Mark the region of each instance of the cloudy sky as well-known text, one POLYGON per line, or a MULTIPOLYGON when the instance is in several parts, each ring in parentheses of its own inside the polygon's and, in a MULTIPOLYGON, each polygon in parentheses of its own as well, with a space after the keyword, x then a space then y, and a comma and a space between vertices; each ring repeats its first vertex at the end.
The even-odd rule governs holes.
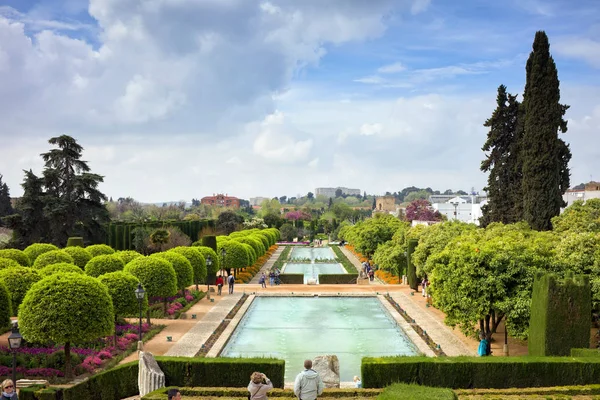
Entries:
POLYGON ((102 190, 113 198, 128 196, 147 202, 187 200, 221 192, 240 197, 306 194, 320 186, 347 186, 378 194, 412 185, 440 189, 482 189, 487 177, 479 171, 486 131, 482 124, 494 109, 497 85, 505 84, 513 94, 523 92, 525 65, 536 29, 547 31, 558 68, 563 102, 570 104, 568 133, 562 136, 572 148, 572 184, 600 178, 600 3, 596 0, 300 0, 7 0, 1 1, 0 16, 0 171, 14 196, 20 196, 24 169, 42 170, 41 152, 49 150, 48 138, 62 134, 73 135, 85 149, 84 156, 94 172, 106 176, 102 190))

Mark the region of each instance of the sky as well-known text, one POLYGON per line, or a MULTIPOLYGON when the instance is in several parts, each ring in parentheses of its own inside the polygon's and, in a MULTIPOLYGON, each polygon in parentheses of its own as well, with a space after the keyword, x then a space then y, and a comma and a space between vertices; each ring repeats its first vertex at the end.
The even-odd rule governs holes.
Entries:
POLYGON ((67 133, 84 147, 83 159, 106 181, 99 187, 109 198, 132 197, 141 202, 186 201, 220 192, 242 198, 304 195, 318 187, 346 186, 375 194, 398 191, 407 186, 429 187, 439 190, 482 190, 488 177, 478 169, 485 156, 481 149, 488 133, 482 125, 494 110, 497 86, 505 83, 510 93, 521 94, 525 83, 525 64, 537 29, 547 31, 561 84, 561 102, 571 105, 567 113, 569 131, 561 136, 570 146, 573 156, 570 164, 572 185, 600 178, 600 2, 594 0, 320 0, 3 0, 0 4, 0 171, 14 198, 21 195, 24 168, 40 175, 44 167, 40 154, 51 149, 47 139, 67 133))

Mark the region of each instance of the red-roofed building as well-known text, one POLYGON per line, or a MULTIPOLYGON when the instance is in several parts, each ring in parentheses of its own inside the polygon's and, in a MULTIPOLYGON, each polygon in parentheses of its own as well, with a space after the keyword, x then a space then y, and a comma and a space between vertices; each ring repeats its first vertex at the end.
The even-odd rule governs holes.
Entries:
POLYGON ((229 196, 221 194, 213 194, 213 196, 206 196, 201 199, 201 204, 214 205, 223 207, 240 208, 240 200, 236 197, 229 196))

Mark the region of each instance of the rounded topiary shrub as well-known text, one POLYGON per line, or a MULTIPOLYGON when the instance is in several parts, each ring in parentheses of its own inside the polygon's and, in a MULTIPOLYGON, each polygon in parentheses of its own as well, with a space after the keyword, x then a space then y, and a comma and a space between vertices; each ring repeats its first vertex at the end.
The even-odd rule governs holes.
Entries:
MULTIPOLYGON (((106 286, 112 299, 115 317, 137 315, 139 312, 139 304, 135 292, 138 286, 139 279, 129 273, 120 271, 104 274, 97 279, 106 286)), ((141 306, 144 312, 148 306, 148 296, 145 296, 141 306)))
POLYGON ((125 266, 121 258, 116 255, 112 254, 107 254, 94 257, 86 264, 85 269, 85 273, 90 276, 97 277, 104 274, 123 270, 125 266))
POLYGON ((23 251, 16 249, 2 249, 0 252, 0 258, 4 258, 11 259, 15 261, 20 265, 28 268, 31 264, 29 258, 23 251))
POLYGON ((155 253, 150 257, 158 257, 170 262, 174 269, 176 273, 177 277, 177 286, 182 292, 189 286, 193 284, 193 270, 191 264, 186 257, 176 252, 163 252, 159 253, 155 253))
POLYGON ((41 277, 37 270, 26 267, 19 266, 17 267, 0 270, 0 282, 4 283, 9 293, 11 300, 13 314, 16 315, 19 307, 25 295, 32 285, 41 279, 41 277))
POLYGON ((204 283, 207 274, 206 269, 206 264, 205 259, 201 252, 195 247, 191 247, 179 246, 168 251, 173 252, 180 254, 185 257, 190 263, 192 267, 193 273, 193 279, 196 284, 200 283, 204 283))
POLYGON ((225 247, 226 255, 224 263, 221 267, 227 269, 231 268, 236 269, 246 268, 249 264, 249 259, 248 254, 246 250, 242 244, 234 240, 218 242, 218 249, 217 253, 221 255, 221 249, 225 247))
POLYGON ((67 247, 72 247, 74 246, 83 247, 84 245, 83 237, 69 237, 67 241, 67 247))
POLYGON ((53 250, 48 252, 44 253, 37 257, 32 266, 36 269, 40 269, 48 265, 60 263, 67 263, 74 264, 74 260, 69 254, 62 250, 53 250))
POLYGON ((0 328, 4 328, 10 326, 10 317, 12 314, 12 309, 9 291, 4 283, 0 281, 0 328))
POLYGON ((248 266, 252 265, 257 261, 257 257, 255 252, 253 248, 248 244, 244 243, 241 243, 244 248, 246 251, 247 252, 249 261, 248 262, 248 266))
POLYGON ((6 258, 0 258, 0 270, 9 268, 20 267, 21 265, 16 261, 12 259, 6 258))
POLYGON ((140 280, 149 298, 156 297, 160 297, 164 298, 174 296, 177 292, 177 277, 174 269, 168 261, 158 257, 141 257, 133 260, 125 266, 124 272, 130 273, 140 280))
POLYGON ((38 271, 39 275, 43 278, 53 274, 60 273, 69 273, 84 274, 83 270, 78 266, 73 264, 67 263, 58 263, 56 264, 52 264, 47 266, 43 268, 38 271))
POLYGON ((257 232, 252 235, 252 237, 257 239, 258 241, 259 239, 267 251, 270 247, 271 246, 269 237, 268 236, 266 233, 257 232))
POLYGON ((114 254, 115 252, 113 248, 105 244, 97 244, 95 245, 91 245, 86 247, 86 248, 90 253, 93 257, 100 256, 98 255, 103 255, 114 254))
POLYGON ((76 246, 71 247, 67 247, 62 250, 70 255, 74 259, 74 264, 83 270, 88 262, 92 259, 92 255, 87 249, 76 246))
POLYGON ((125 265, 126 265, 131 261, 139 257, 143 257, 141 254, 133 250, 125 250, 121 251, 118 251, 114 253, 117 256, 122 260, 125 265))
POLYGON ((100 337, 111 335, 114 331, 114 315, 112 301, 106 286, 94 278, 80 274, 66 273, 51 275, 42 279, 33 285, 25 296, 18 313, 20 331, 24 338, 30 342, 43 343, 52 342, 65 345, 65 374, 67 378, 72 377, 70 362, 70 347, 72 343, 83 343, 98 339, 100 337))
POLYGON ((194 249, 201 253, 204 258, 206 263, 206 261, 209 255, 212 261, 212 264, 209 269, 207 262, 206 264, 207 275, 211 274, 215 274, 219 269, 220 263, 220 259, 217 254, 212 248, 205 246, 194 246, 194 249))
POLYGON ((39 256, 44 253, 59 249, 55 245, 47 243, 34 243, 29 246, 22 251, 28 256, 31 266, 39 256))

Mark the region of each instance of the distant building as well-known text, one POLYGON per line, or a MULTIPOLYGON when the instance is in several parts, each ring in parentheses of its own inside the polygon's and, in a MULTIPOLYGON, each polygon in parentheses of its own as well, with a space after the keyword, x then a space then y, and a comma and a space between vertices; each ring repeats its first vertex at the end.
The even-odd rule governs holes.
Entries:
POLYGON ((321 195, 327 197, 332 198, 336 197, 336 191, 341 190, 341 195, 353 196, 357 196, 361 195, 361 189, 353 189, 342 187, 338 187, 334 188, 315 188, 315 196, 321 195))
POLYGON ((240 200, 236 197, 229 196, 221 194, 213 194, 213 196, 206 196, 201 199, 201 204, 211 205, 224 207, 239 208, 240 206, 240 200))
POLYGON ((482 202, 487 200, 487 194, 481 194, 477 193, 472 195, 458 195, 454 194, 450 195, 430 195, 429 198, 430 203, 434 204, 437 203, 445 203, 457 197, 463 199, 467 203, 471 203, 478 204, 482 202))
MULTIPOLYGON (((567 190, 563 195, 563 199, 567 204, 566 208, 575 202, 575 201, 579 200, 583 200, 584 202, 589 199, 596 198, 600 198, 600 182, 591 181, 585 185, 584 189, 571 190, 567 190)), ((562 208, 561 212, 564 210, 562 208)))
POLYGON ((376 198, 375 202, 376 202, 375 208, 372 213, 386 213, 391 214, 397 217, 404 213, 404 209, 399 206, 401 205, 396 204, 394 196, 381 196, 376 198))
POLYGON ((429 198, 438 198, 442 196, 447 197, 452 197, 443 202, 432 203, 432 207, 447 217, 448 221, 457 220, 468 223, 479 225, 479 219, 482 215, 481 207, 487 203, 487 196, 476 195, 468 196, 453 196, 440 195, 436 196, 432 196, 429 198))
POLYGON ((251 206, 260 206, 264 200, 270 200, 270 198, 266 197, 253 197, 255 198, 250 198, 249 201, 251 206))

